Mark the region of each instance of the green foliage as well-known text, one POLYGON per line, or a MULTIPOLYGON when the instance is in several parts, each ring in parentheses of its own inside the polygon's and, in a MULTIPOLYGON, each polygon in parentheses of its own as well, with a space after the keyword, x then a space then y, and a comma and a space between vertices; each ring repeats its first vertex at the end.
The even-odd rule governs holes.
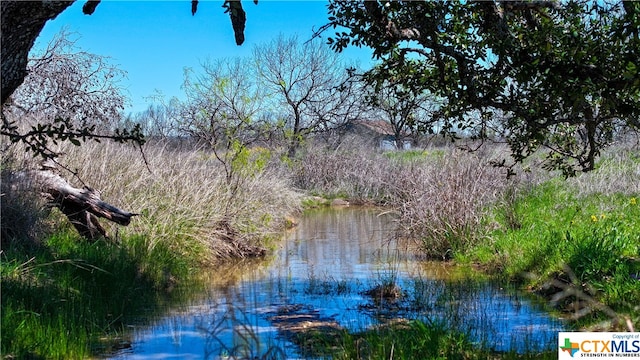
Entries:
POLYGON ((231 166, 233 172, 242 176, 255 176, 261 172, 264 171, 271 157, 271 152, 269 149, 256 147, 250 149, 243 145, 238 141, 234 141, 231 150, 234 154, 231 166))
POLYGON ((640 111, 640 78, 637 61, 640 57, 640 38, 638 34, 640 5, 635 2, 580 0, 566 3, 546 2, 524 2, 518 3, 494 1, 468 2, 444 2, 422 1, 402 2, 330 1, 330 23, 324 29, 342 27, 347 31, 337 32, 328 40, 335 50, 341 51, 348 46, 367 46, 373 49, 373 55, 382 62, 366 76, 371 83, 389 80, 417 94, 429 93, 447 100, 435 116, 435 126, 442 132, 452 134, 465 133, 484 138, 491 132, 508 142, 515 162, 520 162, 541 148, 546 149, 548 156, 545 167, 562 170, 565 175, 575 175, 576 170, 593 170, 596 158, 620 128, 637 128, 640 111))
POLYGON ((254 176, 264 169, 270 157, 269 151, 253 151, 256 144, 267 140, 279 129, 280 125, 271 123, 259 115, 264 111, 266 93, 256 84, 257 73, 249 59, 236 58, 204 63, 200 72, 196 73, 190 69, 185 70, 183 87, 187 100, 174 99, 168 104, 164 104, 167 113, 171 113, 171 119, 176 125, 178 132, 192 137, 209 145, 215 157, 223 167, 228 185, 235 187, 248 176, 254 176))
POLYGON ((32 126, 27 132, 21 132, 17 122, 4 121, 0 130, 0 134, 7 137, 11 143, 20 143, 24 145, 27 151, 32 152, 34 156, 39 156, 46 159, 52 159, 56 158, 60 155, 53 150, 51 145, 56 145, 60 142, 68 141, 76 146, 80 146, 82 142, 89 140, 99 142, 103 139, 108 139, 120 143, 130 142, 141 146, 146 142, 140 125, 136 124, 131 129, 127 128, 118 128, 113 131, 113 134, 104 135, 96 131, 96 125, 89 125, 77 126, 68 118, 57 118, 51 123, 37 124, 32 126))
POLYGON ((414 162, 423 161, 427 160, 430 156, 437 157, 443 155, 445 151, 439 150, 434 150, 430 151, 424 150, 407 150, 405 151, 394 151, 383 153, 386 157, 394 161, 407 164, 414 162))
POLYGON ((592 223, 572 232, 568 231, 565 236, 567 254, 563 254, 562 259, 581 281, 589 284, 600 294, 604 303, 625 307, 633 304, 633 299, 640 297, 640 285, 637 278, 640 274, 640 227, 635 220, 640 214, 638 207, 620 207, 623 213, 592 215, 591 219, 592 223))
POLYGON ((478 352, 473 346, 471 341, 463 335, 447 331, 445 324, 428 324, 418 321, 414 321, 398 325, 346 336, 342 339, 343 343, 341 349, 344 353, 335 358, 354 359, 364 358, 379 359, 410 359, 419 356, 425 359, 444 359, 448 358, 463 359, 474 358, 474 352, 478 352))
POLYGON ((305 197, 302 201, 302 208, 305 209, 309 209, 318 208, 330 205, 330 201, 326 198, 318 196, 311 196, 309 197, 305 197))

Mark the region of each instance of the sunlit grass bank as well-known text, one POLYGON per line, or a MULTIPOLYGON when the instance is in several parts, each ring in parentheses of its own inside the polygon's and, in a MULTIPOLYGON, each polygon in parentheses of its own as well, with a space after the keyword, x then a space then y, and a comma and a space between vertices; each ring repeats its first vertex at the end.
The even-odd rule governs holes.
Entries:
MULTIPOLYGON (((498 228, 488 236, 486 241, 469 251, 469 259, 480 264, 491 273, 521 281, 548 295, 563 310, 568 311, 576 318, 598 314, 602 316, 600 304, 630 318, 637 325, 640 320, 640 309, 637 301, 640 297, 640 208, 636 196, 620 194, 613 195, 595 194, 583 196, 577 195, 571 186, 556 179, 536 187, 518 198, 507 217, 503 209, 497 211, 496 224, 498 228), (573 289, 581 295, 568 292, 563 297, 560 292, 573 289)), ((626 323, 617 323, 625 328, 626 323)))
POLYGON ((520 191, 511 201, 498 208, 486 222, 493 229, 483 242, 469 250, 458 253, 458 260, 475 262, 491 273, 526 284, 548 297, 554 305, 585 326, 629 329, 631 325, 637 329, 640 324, 640 201, 639 195, 640 167, 634 152, 617 150, 604 156, 597 171, 567 180, 556 178, 520 191))

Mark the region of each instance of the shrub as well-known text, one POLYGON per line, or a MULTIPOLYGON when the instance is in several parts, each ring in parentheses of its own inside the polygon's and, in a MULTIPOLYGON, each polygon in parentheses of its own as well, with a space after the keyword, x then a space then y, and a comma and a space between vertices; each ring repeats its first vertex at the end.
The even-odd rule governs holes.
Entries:
POLYGON ((405 167, 396 178, 397 204, 400 216, 398 220, 405 236, 421 240, 420 246, 427 257, 448 259, 457 251, 465 251, 483 235, 482 226, 483 217, 487 209, 501 198, 504 191, 512 185, 499 170, 488 165, 488 160, 476 154, 463 153, 456 150, 449 150, 446 155, 423 162, 416 166, 405 167))

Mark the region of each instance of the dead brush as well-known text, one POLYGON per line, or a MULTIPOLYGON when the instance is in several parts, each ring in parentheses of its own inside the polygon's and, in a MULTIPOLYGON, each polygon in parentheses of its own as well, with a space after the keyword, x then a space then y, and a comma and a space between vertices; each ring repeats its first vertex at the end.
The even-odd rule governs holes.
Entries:
POLYGON ((89 143, 79 147, 68 146, 64 149, 65 155, 62 160, 84 183, 101 191, 102 197, 117 206, 141 214, 128 227, 119 229, 121 234, 142 234, 150 238, 149 247, 160 241, 169 242, 175 250, 181 253, 205 252, 198 256, 204 261, 248 255, 250 249, 259 249, 263 238, 272 236, 283 228, 284 218, 299 210, 299 195, 290 189, 288 178, 283 176, 277 167, 268 167, 261 171, 235 182, 232 190, 221 166, 211 153, 203 149, 174 149, 161 142, 145 145, 144 158, 138 148, 110 143, 99 144, 89 143))
POLYGON ((386 174, 392 173, 393 166, 385 156, 367 147, 355 145, 345 149, 333 150, 325 148, 320 145, 316 144, 306 149, 304 157, 296 164, 294 172, 294 183, 297 187, 314 194, 319 194, 329 197, 346 197, 352 201, 373 202, 380 204, 386 204, 389 200, 388 186, 385 182, 386 174))
POLYGON ((14 147, 4 149, 2 156, 0 183, 0 237, 4 249, 10 243, 26 246, 35 246, 39 244, 39 239, 51 230, 51 224, 47 219, 51 211, 46 202, 39 194, 38 190, 29 183, 24 181, 20 174, 21 171, 39 168, 38 161, 29 154, 14 147))
POLYGON ((609 196, 617 194, 640 194, 640 150, 637 144, 628 142, 616 145, 606 149, 600 158, 595 170, 588 173, 582 173, 573 178, 569 178, 568 182, 579 196, 587 196, 591 194, 600 194, 609 196))
POLYGON ((388 180, 395 191, 397 200, 394 205, 398 209, 399 217, 398 221, 401 232, 407 238, 418 240, 425 256, 432 258, 449 259, 454 251, 467 248, 481 237, 482 218, 489 206, 501 198, 503 191, 509 186, 509 182, 500 170, 488 165, 488 159, 477 154, 472 154, 455 150, 448 150, 444 156, 421 162, 419 166, 405 167, 388 180))

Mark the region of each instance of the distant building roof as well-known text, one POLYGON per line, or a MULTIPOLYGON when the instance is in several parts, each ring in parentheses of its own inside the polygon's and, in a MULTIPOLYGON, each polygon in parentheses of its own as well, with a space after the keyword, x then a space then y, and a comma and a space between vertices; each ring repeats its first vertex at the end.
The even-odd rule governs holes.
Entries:
POLYGON ((378 134, 388 136, 386 135, 395 136, 394 128, 389 122, 382 120, 376 120, 366 121, 361 120, 353 122, 358 125, 361 125, 378 134))

